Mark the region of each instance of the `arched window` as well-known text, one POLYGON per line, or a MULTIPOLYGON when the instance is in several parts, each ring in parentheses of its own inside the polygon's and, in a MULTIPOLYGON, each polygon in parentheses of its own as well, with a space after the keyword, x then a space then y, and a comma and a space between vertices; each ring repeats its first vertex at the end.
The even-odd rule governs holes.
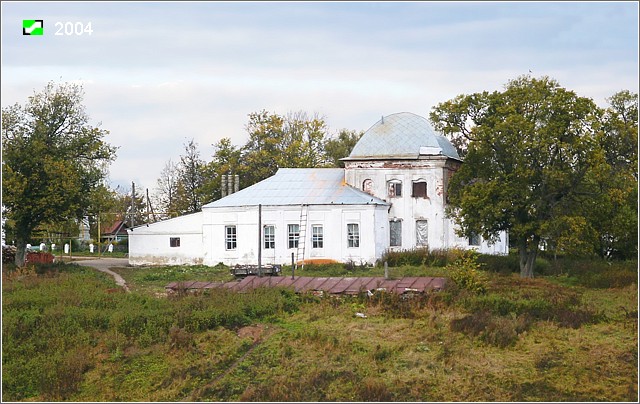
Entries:
POLYGON ((367 193, 371 195, 373 195, 373 181, 370 179, 365 179, 363 182, 362 186, 362 190, 367 193))
POLYGON ((388 196, 392 198, 395 197, 402 197, 402 182, 399 180, 392 180, 388 181, 388 196))

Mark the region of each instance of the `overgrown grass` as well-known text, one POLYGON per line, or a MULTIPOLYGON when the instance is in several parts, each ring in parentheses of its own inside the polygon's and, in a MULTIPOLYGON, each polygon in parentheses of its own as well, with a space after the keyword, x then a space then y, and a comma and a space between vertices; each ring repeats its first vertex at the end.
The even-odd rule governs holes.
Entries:
POLYGON ((201 265, 188 266, 186 265, 164 266, 121 267, 112 269, 123 277, 132 290, 143 293, 164 293, 166 285, 175 281, 207 281, 211 282, 216 281, 230 281, 234 279, 230 272, 229 267, 221 264, 212 267, 201 265))
MULTIPOLYGON (((119 268, 133 292, 124 294, 114 289, 111 277, 84 267, 64 265, 3 271, 3 399, 15 401, 476 401, 637 401, 638 292, 631 264, 584 264, 560 274, 521 280, 517 274, 492 270, 485 265, 472 271, 482 273, 483 294, 450 281, 444 291, 409 298, 385 293, 336 298, 294 294, 288 290, 264 289, 240 295, 221 288, 205 293, 158 297, 157 291, 173 280, 230 280, 227 267, 119 268)), ((305 266, 298 276, 382 276, 383 268, 334 267, 305 266)), ((392 276, 447 276, 453 268, 406 265, 389 268, 392 276)))

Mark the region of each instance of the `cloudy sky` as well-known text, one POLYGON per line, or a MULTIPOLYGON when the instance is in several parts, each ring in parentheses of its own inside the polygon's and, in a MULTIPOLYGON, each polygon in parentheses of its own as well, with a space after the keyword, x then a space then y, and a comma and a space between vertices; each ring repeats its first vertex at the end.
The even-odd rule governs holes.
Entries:
POLYGON ((2 107, 23 102, 36 91, 41 91, 48 81, 84 83, 86 109, 94 123, 111 132, 106 140, 120 149, 110 171, 111 185, 153 189, 162 167, 170 159, 177 161, 185 143, 192 138, 199 144, 202 159, 210 161, 214 143, 226 136, 239 146, 248 139, 245 127, 249 113, 265 110, 283 115, 297 110, 324 116, 333 134, 341 129, 366 130, 384 115, 408 111, 427 117, 433 106, 461 94, 502 89, 506 82, 530 71, 534 77, 549 75, 565 87, 605 107, 607 97, 623 89, 638 92, 638 4, 634 2, 199 2, 2 2, 2 107), (92 27, 92 35, 55 35, 59 25, 78 22, 92 27), (22 36, 22 19, 44 19, 44 36, 22 36))

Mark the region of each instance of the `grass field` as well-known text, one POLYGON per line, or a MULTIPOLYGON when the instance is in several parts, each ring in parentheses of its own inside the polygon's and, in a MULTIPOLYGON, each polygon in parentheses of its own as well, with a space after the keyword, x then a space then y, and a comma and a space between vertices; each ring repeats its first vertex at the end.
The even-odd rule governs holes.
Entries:
MULTIPOLYGON (((91 269, 65 264, 19 270, 6 266, 3 271, 2 401, 473 401, 638 401, 638 309, 637 262, 592 264, 573 261, 553 274, 527 280, 503 271, 481 270, 474 279, 487 287, 482 291, 460 287, 451 281, 445 291, 408 299, 389 294, 339 298, 296 295, 287 290, 271 289, 239 294, 220 289, 197 295, 163 295, 165 284, 177 280, 232 280, 227 267, 116 268, 126 280, 133 293, 120 292, 111 278, 91 269)), ((336 265, 309 266, 295 274, 302 276, 382 276, 383 269, 336 265)), ((391 276, 453 276, 450 266, 399 265, 390 269, 391 276)))

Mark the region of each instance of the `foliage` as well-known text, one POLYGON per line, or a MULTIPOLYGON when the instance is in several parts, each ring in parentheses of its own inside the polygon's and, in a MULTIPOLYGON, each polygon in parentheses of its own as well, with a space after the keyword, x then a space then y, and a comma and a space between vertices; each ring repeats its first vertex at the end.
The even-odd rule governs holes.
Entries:
POLYGON ((344 163, 340 159, 348 157, 354 147, 364 133, 363 131, 358 132, 353 130, 348 130, 344 129, 339 132, 337 137, 333 137, 327 140, 324 147, 329 164, 334 167, 344 167, 344 163))
MULTIPOLYGON (((11 401, 142 401, 147 402, 202 401, 516 401, 634 401, 637 396, 637 285, 606 289, 572 285, 571 279, 607 268, 630 271, 637 262, 592 265, 569 257, 563 262, 571 276, 544 276, 534 279, 487 272, 487 293, 479 296, 458 288, 409 297, 388 293, 338 297, 299 296, 288 290, 266 289, 240 294, 229 291, 161 297, 136 285, 153 272, 143 267, 140 277, 131 277, 134 270, 126 268, 131 293, 115 292, 112 278, 87 268, 67 264, 38 275, 33 268, 3 268, 3 399, 11 401), (354 311, 366 313, 367 318, 354 317, 354 311)), ((168 271, 194 280, 218 276, 212 268, 196 267, 190 276, 187 267, 171 267, 168 271)), ((394 274, 409 269, 391 268, 394 274)))
POLYGON ((199 212, 203 204, 202 188, 204 181, 203 170, 205 163, 200 157, 197 148, 197 144, 192 138, 188 143, 184 145, 184 154, 180 156, 180 162, 177 169, 178 176, 176 190, 176 209, 179 214, 185 214, 199 212))
POLYGON ((2 109, 2 140, 3 160, 2 171, 3 193, 3 205, 7 210, 6 215, 13 220, 17 248, 16 263, 23 264, 24 250, 33 230, 44 224, 57 224, 74 219, 80 219, 88 209, 93 195, 106 175, 107 164, 115 157, 115 149, 102 140, 109 132, 90 125, 88 116, 83 105, 83 91, 81 86, 73 84, 55 84, 51 82, 42 91, 31 96, 24 106, 17 104, 2 109))
POLYGON ((387 262, 389 266, 393 267, 410 265, 414 266, 443 267, 454 261, 464 254, 463 250, 457 249, 439 249, 418 248, 399 250, 387 250, 377 263, 380 264, 387 262))
POLYGON ((475 294, 482 294, 486 293, 488 280, 486 274, 480 270, 482 264, 477 262, 477 255, 474 251, 468 250, 455 261, 446 267, 450 274, 451 279, 461 288, 475 294))
POLYGON ((177 217, 179 214, 177 203, 178 185, 178 165, 170 160, 165 165, 161 172, 156 184, 156 191, 155 195, 159 209, 159 216, 167 218, 177 217))
MULTIPOLYGON (((199 167, 197 181, 191 181, 192 188, 191 194, 197 196, 202 203, 219 199, 223 196, 221 189, 222 175, 238 175, 240 179, 240 188, 245 188, 275 174, 278 168, 287 167, 313 168, 330 166, 335 167, 343 166, 339 159, 346 157, 362 134, 344 129, 340 131, 337 137, 329 138, 327 125, 324 117, 300 111, 281 115, 263 110, 249 114, 246 129, 249 138, 243 146, 234 146, 229 138, 223 138, 213 145, 214 149, 211 161, 205 162, 195 157, 193 152, 187 145, 187 155, 181 157, 181 163, 173 166, 169 160, 158 180, 157 197, 162 210, 174 216, 175 212, 188 212, 184 209, 174 207, 182 204, 180 195, 186 194, 185 182, 183 178, 187 167, 199 167), (197 164, 185 164, 191 162, 197 160, 197 164)), ((196 178, 196 170, 191 170, 190 178, 196 178)), ((192 203, 190 212, 197 205, 192 203)))
MULTIPOLYGON (((529 76, 522 76, 507 83, 503 92, 486 92, 460 96, 436 106, 430 116, 436 128, 452 138, 465 162, 452 178, 448 190, 449 202, 448 213, 455 218, 465 236, 475 233, 482 234, 486 240, 506 230, 519 249, 521 277, 532 277, 540 240, 545 239, 560 248, 582 253, 594 244, 599 235, 609 239, 610 232, 593 219, 596 204, 604 204, 603 210, 629 213, 637 221, 637 215, 624 209, 616 209, 607 198, 622 193, 626 202, 637 187, 637 176, 622 174, 621 182, 608 180, 619 173, 613 164, 626 149, 616 150, 616 142, 608 141, 615 131, 603 124, 602 112, 591 99, 578 96, 547 77, 536 79, 529 76)), ((625 143, 632 143, 633 124, 627 122, 625 143)))
POLYGON ((589 204, 582 205, 582 210, 594 229, 598 230, 594 251, 601 257, 621 259, 634 259, 638 253, 638 141, 638 95, 625 91, 620 91, 607 100, 610 105, 604 112, 602 120, 602 133, 598 140, 603 150, 602 161, 590 178, 596 186, 595 198, 591 199, 589 204))

